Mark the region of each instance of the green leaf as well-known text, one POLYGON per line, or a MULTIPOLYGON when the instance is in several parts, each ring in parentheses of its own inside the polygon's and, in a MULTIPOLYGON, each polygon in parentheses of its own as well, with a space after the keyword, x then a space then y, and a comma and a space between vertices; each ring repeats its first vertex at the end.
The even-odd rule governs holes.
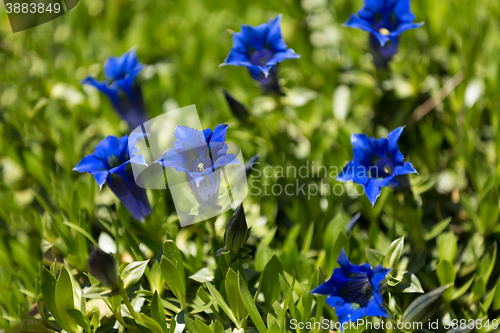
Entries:
MULTIPOLYGON (((453 265, 448 261, 446 260, 442 260, 438 265, 436 274, 437 272, 438 279, 441 285, 454 284, 456 275, 453 265)), ((450 300, 452 296, 452 289, 448 289, 444 294, 445 299, 450 300)))
POLYGON ((219 292, 212 284, 207 282, 206 284, 208 289, 209 289, 210 293, 214 298, 217 303, 222 309, 233 323, 237 326, 239 326, 239 322, 235 316, 233 312, 227 304, 220 293, 219 292))
POLYGON ((100 320, 100 311, 98 310, 94 312, 92 318, 92 324, 94 332, 96 331, 99 326, 100 320))
POLYGON ((163 329, 162 328, 156 321, 149 317, 141 313, 138 315, 140 316, 140 320, 153 332, 151 333, 163 333, 163 329))
POLYGON ((168 331, 166 323, 166 318, 164 309, 157 291, 156 290, 151 300, 151 306, 150 313, 151 311, 151 316, 161 327, 164 333, 167 333, 168 331))
POLYGON ((269 309, 272 303, 277 300, 280 294, 279 274, 283 273, 283 266, 280 260, 274 255, 273 255, 266 265, 262 275, 261 286, 262 284, 262 291, 264 295, 265 299, 265 308, 269 309))
POLYGON ((399 283, 397 285, 398 289, 399 289, 404 293, 424 293, 419 280, 415 275, 409 272, 405 272, 404 274, 403 272, 403 277, 399 283))
POLYGON ((186 324, 188 331, 188 332, 193 333, 201 333, 201 332, 198 328, 195 321, 188 316, 185 317, 186 324))
POLYGON ((179 273, 179 275, 183 284, 183 289, 187 288, 186 287, 185 275, 183 259, 182 260, 182 255, 177 246, 172 240, 166 240, 163 245, 164 255, 167 259, 171 261, 177 269, 179 273))
POLYGON ((226 297, 228 301, 230 307, 239 323, 238 328, 242 327, 242 319, 246 318, 247 312, 241 298, 238 285, 238 275, 233 269, 229 269, 226 275, 225 284, 224 282, 225 287, 226 297))
POLYGON ((440 235, 438 239, 439 247, 439 261, 447 260, 451 263, 454 263, 457 250, 457 242, 454 233, 450 232, 447 232, 440 235))
POLYGON ((401 237, 392 242, 389 247, 386 253, 384 260, 384 267, 391 268, 395 267, 397 264, 403 252, 404 244, 404 237, 401 237))
POLYGON ((373 265, 378 265, 384 257, 384 255, 380 252, 377 250, 369 248, 366 248, 365 251, 366 258, 368 262, 369 263, 373 265))
POLYGON ((451 299, 453 300, 457 299, 463 295, 469 289, 472 284, 474 280, 476 275, 475 275, 464 284, 459 288, 453 292, 452 297, 451 299))
POLYGON ((127 265, 123 270, 120 275, 121 280, 123 281, 123 288, 126 289, 133 285, 139 281, 143 275, 149 261, 150 260, 140 261, 133 262, 127 265))
POLYGON ((57 322, 60 323, 62 322, 60 318, 57 310, 56 301, 56 284, 57 282, 54 276, 44 267, 42 270, 42 292, 43 300, 49 311, 57 322))
POLYGON ((70 275, 65 266, 62 266, 55 290, 57 311, 60 317, 61 322, 60 323, 67 332, 72 333, 77 333, 78 329, 75 323, 72 318, 67 312, 68 309, 74 309, 73 288, 70 275))
POLYGON ((242 300, 251 318, 259 333, 267 333, 267 329, 258 310, 252 297, 245 282, 239 274, 239 287, 240 293, 242 297, 242 300))
POLYGON ((160 264, 161 272, 164 279, 170 289, 178 299, 181 303, 182 308, 185 309, 185 298, 186 293, 185 286, 179 272, 176 267, 174 263, 173 263, 168 259, 166 257, 162 256, 160 264))
POLYGON ((428 320, 434 313, 440 305, 443 294, 450 286, 446 285, 435 289, 425 294, 418 297, 411 303, 403 314, 402 321, 408 323, 420 322, 424 322, 428 320))
POLYGON ((205 267, 188 277, 191 279, 200 283, 203 283, 208 282, 213 280, 214 276, 214 275, 213 271, 206 267, 205 267))
POLYGON ((428 241, 433 239, 443 232, 448 226, 452 219, 452 217, 447 217, 449 218, 444 219, 436 224, 429 232, 424 235, 424 241, 428 241))
POLYGON ((67 312, 74 320, 77 324, 90 333, 92 332, 90 325, 89 319, 79 310, 77 309, 68 309, 67 312))

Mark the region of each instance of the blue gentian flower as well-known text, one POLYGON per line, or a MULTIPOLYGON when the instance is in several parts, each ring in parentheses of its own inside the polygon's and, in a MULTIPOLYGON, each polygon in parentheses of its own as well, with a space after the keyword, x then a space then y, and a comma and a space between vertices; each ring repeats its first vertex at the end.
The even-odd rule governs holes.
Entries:
POLYGON ((176 126, 174 133, 176 140, 174 144, 174 148, 168 151, 159 158, 156 162, 165 167, 171 167, 177 171, 185 173, 187 182, 196 199, 202 208, 215 207, 218 199, 220 180, 220 169, 229 164, 240 164, 234 154, 227 154, 228 147, 225 142, 225 138, 228 126, 224 124, 217 126, 213 131, 209 128, 201 131, 185 126, 176 126))
POLYGON ((300 55, 296 54, 293 49, 289 49, 283 39, 280 26, 282 16, 281 14, 265 23, 261 24, 255 27, 250 25, 241 25, 241 31, 237 33, 233 33, 232 41, 233 45, 228 56, 221 65, 225 65, 242 66, 247 68, 254 79, 260 82, 266 91, 280 92, 278 81, 277 65, 284 60, 289 59, 300 58, 300 55))
POLYGON ((351 264, 345 253, 344 249, 342 249, 337 261, 341 267, 335 269, 330 279, 315 289, 310 293, 321 295, 327 295, 326 303, 334 308, 339 321, 342 324, 350 321, 354 322, 366 316, 370 316, 389 317, 383 305, 383 301, 382 296, 385 291, 386 286, 385 279, 390 270, 379 266, 372 268, 369 264, 357 265, 351 264))
POLYGON ((391 188, 397 188, 399 184, 397 176, 404 175, 417 172, 410 162, 404 162, 404 158, 399 150, 397 142, 404 128, 405 127, 399 127, 389 133, 387 138, 376 139, 363 134, 351 134, 351 141, 353 148, 353 160, 348 163, 343 169, 337 179, 340 181, 352 181, 363 186, 365 193, 373 206, 381 192, 381 188, 389 185, 391 188))
POLYGON ((117 58, 113 57, 108 58, 104 65, 104 70, 106 81, 99 82, 94 77, 87 77, 80 83, 92 85, 108 97, 117 113, 126 121, 131 129, 135 129, 147 120, 140 86, 136 84, 135 80, 144 67, 137 59, 135 50, 134 49, 117 58))
POLYGON ((151 208, 144 188, 140 187, 136 184, 132 169, 131 163, 147 166, 142 156, 135 150, 129 153, 129 146, 134 147, 137 140, 141 134, 133 133, 130 138, 126 135, 120 138, 113 136, 109 136, 102 140, 96 145, 93 153, 83 158, 73 169, 74 170, 82 173, 87 172, 93 175, 100 189, 106 181, 113 193, 119 198, 122 203, 137 220, 143 221, 145 217, 151 213, 151 208))
POLYGON ((393 55, 397 52, 399 43, 399 36, 405 31, 417 28, 423 25, 423 23, 413 23, 415 16, 411 11, 410 0, 364 0, 364 7, 355 14, 351 14, 350 18, 344 23, 348 27, 360 29, 370 33, 370 46, 375 62, 378 67, 386 67, 393 55))

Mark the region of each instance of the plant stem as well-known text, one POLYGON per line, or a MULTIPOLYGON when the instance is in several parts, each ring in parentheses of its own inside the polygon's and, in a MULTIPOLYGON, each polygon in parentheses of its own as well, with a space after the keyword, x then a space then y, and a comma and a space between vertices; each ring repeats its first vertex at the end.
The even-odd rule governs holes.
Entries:
POLYGON ((135 310, 132 305, 126 293, 126 291, 123 291, 121 294, 122 299, 127 308, 135 320, 140 320, 140 317, 135 310))

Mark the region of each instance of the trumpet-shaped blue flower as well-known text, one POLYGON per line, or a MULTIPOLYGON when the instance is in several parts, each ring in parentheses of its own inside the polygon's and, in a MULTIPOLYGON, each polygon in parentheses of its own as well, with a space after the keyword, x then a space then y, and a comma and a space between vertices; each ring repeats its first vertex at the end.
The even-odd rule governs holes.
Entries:
POLYGON ((255 27, 250 25, 241 25, 241 31, 237 33, 233 33, 232 41, 233 45, 228 56, 221 65, 225 65, 242 66, 247 68, 254 79, 261 82, 265 90, 279 91, 277 71, 276 68, 279 63, 287 59, 300 58, 300 55, 296 54, 293 49, 289 49, 283 39, 280 26, 282 15, 279 15, 265 23, 261 24, 255 27))
POLYGON ((134 129, 148 120, 144 110, 144 106, 142 94, 140 86, 135 83, 137 77, 144 67, 137 59, 135 50, 132 50, 117 58, 113 57, 108 58, 104 65, 104 70, 106 81, 99 82, 94 77, 87 77, 80 83, 92 85, 108 97, 117 113, 128 123, 130 128, 134 129))
POLYGON ((92 174, 101 189, 106 181, 109 187, 133 216, 138 220, 143 221, 145 217, 151 213, 151 208, 144 188, 139 187, 135 181, 132 169, 131 163, 147 166, 142 156, 135 149, 129 153, 129 142, 131 147, 135 147, 135 143, 140 135, 134 133, 130 138, 126 135, 120 138, 113 136, 109 136, 99 142, 96 146, 93 153, 83 158, 73 169, 81 173, 86 172, 92 174))
POLYGON ((381 192, 381 188, 388 186, 395 188, 399 186, 397 176, 404 175, 417 172, 410 162, 404 162, 404 158, 399 150, 397 142, 404 128, 405 127, 399 127, 390 132, 386 138, 375 139, 364 134, 351 134, 351 141, 353 148, 353 160, 348 163, 343 169, 337 179, 340 181, 352 181, 363 186, 365 193, 373 206, 381 192))
POLYGON ((234 154, 227 154, 228 147, 225 142, 225 138, 228 126, 223 124, 217 126, 213 131, 209 128, 201 131, 185 126, 176 126, 174 133, 176 140, 174 144, 174 148, 168 151, 159 158, 156 162, 165 167, 171 167, 177 171, 186 173, 186 180, 191 190, 201 207, 215 206, 218 198, 220 181, 220 168, 230 164, 240 164, 234 154))
POLYGON ((399 42, 399 36, 404 32, 408 30, 417 28, 423 25, 423 23, 413 23, 415 16, 411 11, 410 0, 365 0, 364 7, 355 14, 351 14, 350 18, 344 23, 348 27, 360 29, 370 33, 370 44, 376 65, 380 67, 385 67, 388 62, 397 51, 399 42))
POLYGON ((352 321, 354 322, 366 316, 370 316, 389 317, 383 305, 383 301, 382 296, 385 291, 386 284, 385 277, 391 271, 380 266, 373 268, 368 264, 359 265, 354 265, 350 263, 343 249, 342 250, 337 260, 341 268, 335 268, 330 279, 312 291, 310 293, 321 295, 327 295, 326 303, 335 308, 336 314, 340 323, 352 321))

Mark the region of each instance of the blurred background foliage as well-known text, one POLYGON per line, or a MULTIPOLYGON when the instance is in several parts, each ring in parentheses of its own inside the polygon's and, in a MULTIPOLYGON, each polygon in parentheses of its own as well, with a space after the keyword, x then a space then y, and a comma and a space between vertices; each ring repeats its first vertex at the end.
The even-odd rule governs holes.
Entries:
MULTIPOLYGON (((321 266, 324 276, 331 274, 341 247, 345 247, 352 261, 376 264, 394 239, 405 236, 406 240, 400 265, 417 276, 425 292, 448 283, 454 284, 435 316, 439 318, 498 318, 500 306, 496 244, 500 237, 499 215, 500 87, 500 1, 415 0, 411 8, 424 27, 402 34, 400 50, 386 71, 376 70, 368 50, 368 34, 341 26, 350 14, 362 7, 362 1, 337 0, 233 1, 197 0, 176 1, 82 0, 70 13, 41 26, 13 35, 5 11, 0 13, 0 239, 0 327, 17 327, 26 314, 36 314, 36 302, 41 292, 39 276, 40 264, 65 263, 82 286, 88 284, 86 260, 92 245, 82 230, 91 236, 103 247, 115 247, 119 261, 159 258, 167 232, 182 252, 188 277, 205 267, 214 272, 214 252, 222 246, 222 236, 230 211, 215 220, 180 229, 170 194, 166 191, 148 191, 155 212, 142 224, 133 220, 106 186, 101 192, 92 177, 71 170, 106 135, 122 136, 128 131, 107 100, 94 89, 78 84, 88 74, 104 79, 102 64, 108 56, 121 54, 136 46, 139 60, 147 65, 140 78, 149 117, 195 103, 204 128, 229 123, 228 140, 240 146, 245 159, 260 153, 258 169, 248 180, 263 191, 251 187, 245 203, 247 223, 253 230, 247 243, 255 259, 244 267, 262 272, 273 254, 306 295, 312 274, 321 266), (398 147, 420 173, 411 177, 412 192, 396 193, 386 188, 373 209, 365 196, 356 196, 354 184, 339 185, 332 177, 317 174, 320 166, 341 168, 351 157, 350 133, 363 133, 379 137, 401 125, 407 125, 398 147), (303 57, 281 63, 280 74, 286 97, 264 96, 243 67, 218 67, 231 48, 231 36, 225 29, 239 31, 241 23, 257 25, 283 12, 282 30, 286 43, 303 57), (294 184, 293 189, 323 182, 344 193, 297 194, 293 196, 269 194, 272 184, 294 184), (252 117, 244 123, 233 116, 222 93, 223 88, 248 107, 252 117), (277 166, 307 167, 309 176, 297 179, 275 174, 277 166), (351 231, 344 229, 352 216, 361 211, 361 217, 351 231)), ((397 307, 404 309, 418 294, 395 294, 397 307)), ((274 292, 259 306, 263 314, 270 310, 274 292)), ((330 308, 324 314, 334 318, 330 308)))

